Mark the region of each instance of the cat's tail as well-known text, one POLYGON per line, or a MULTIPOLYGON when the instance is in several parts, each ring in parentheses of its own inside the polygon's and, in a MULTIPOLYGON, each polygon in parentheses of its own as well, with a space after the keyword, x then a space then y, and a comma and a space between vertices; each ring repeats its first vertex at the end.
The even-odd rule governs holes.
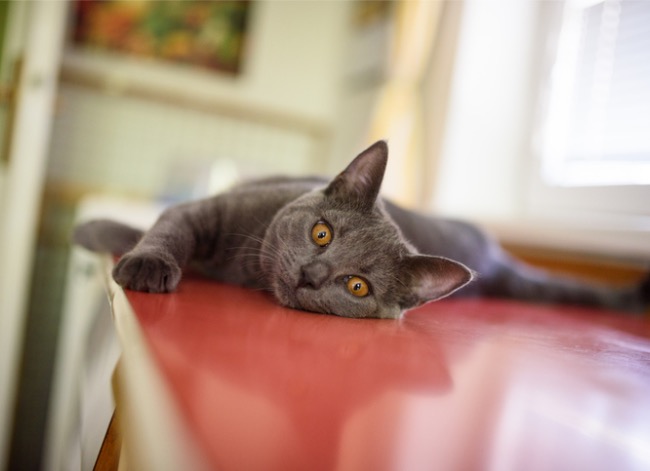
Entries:
POLYGON ((640 301, 643 306, 650 307, 650 273, 648 273, 640 282, 637 288, 638 297, 640 301))
POLYGON ((486 282, 483 288, 486 295, 499 296, 503 295, 517 299, 542 302, 574 304, 625 311, 632 313, 644 313, 650 309, 650 272, 637 284, 623 287, 611 286, 555 275, 539 270, 507 257, 499 267, 486 282))
POLYGON ((109 253, 116 255, 121 255, 131 250, 138 242, 145 232, 119 222, 106 219, 98 219, 86 222, 79 225, 74 228, 72 238, 74 243, 94 252, 109 253))

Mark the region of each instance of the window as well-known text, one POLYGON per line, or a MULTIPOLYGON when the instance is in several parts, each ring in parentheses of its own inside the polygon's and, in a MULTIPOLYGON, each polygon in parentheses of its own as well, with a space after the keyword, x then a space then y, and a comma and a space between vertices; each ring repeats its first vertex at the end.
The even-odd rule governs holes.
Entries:
POLYGON ((641 259, 650 258, 650 3, 621 0, 540 2, 466 0, 463 4, 445 114, 444 126, 431 193, 431 209, 439 214, 473 220, 487 227, 503 241, 641 259))
POLYGON ((650 185, 650 2, 613 0, 598 1, 570 0, 564 4, 559 31, 555 60, 551 70, 549 105, 545 126, 542 160, 542 174, 545 181, 553 185, 568 186, 650 185))

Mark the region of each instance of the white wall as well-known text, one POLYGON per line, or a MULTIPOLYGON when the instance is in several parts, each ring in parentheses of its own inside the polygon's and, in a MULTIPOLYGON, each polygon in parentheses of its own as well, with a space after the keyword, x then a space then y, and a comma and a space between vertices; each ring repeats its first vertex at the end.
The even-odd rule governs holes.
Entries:
POLYGON ((283 109, 331 122, 337 110, 340 85, 338 79, 342 65, 342 57, 349 20, 350 8, 349 2, 323 2, 268 1, 256 3, 251 30, 255 33, 252 38, 249 74, 239 91, 242 98, 249 100, 254 104, 283 109))
POLYGON ((242 174, 287 173, 309 173, 313 165, 311 159, 313 143, 309 135, 289 129, 277 128, 232 117, 126 96, 111 96, 99 91, 63 83, 59 91, 61 105, 56 118, 49 162, 48 179, 59 185, 71 185, 82 189, 93 189, 148 196, 164 193, 174 186, 178 191, 182 185, 189 191, 191 186, 199 187, 203 176, 209 171, 212 163, 225 160, 235 164, 242 174))
POLYGON ((534 47, 535 43, 537 2, 467 0, 463 6, 458 49, 453 76, 446 133, 442 145, 438 178, 431 205, 438 212, 473 219, 511 219, 521 210, 521 189, 530 152, 529 134, 532 104, 531 79, 535 63, 534 47))

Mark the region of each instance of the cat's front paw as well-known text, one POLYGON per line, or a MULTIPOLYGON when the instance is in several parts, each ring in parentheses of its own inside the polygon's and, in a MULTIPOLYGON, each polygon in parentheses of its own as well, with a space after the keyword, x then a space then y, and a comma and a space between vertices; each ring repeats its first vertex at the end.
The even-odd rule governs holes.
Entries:
POLYGON ((151 253, 129 253, 123 256, 114 268, 112 273, 115 280, 122 287, 133 290, 156 293, 169 292, 174 290, 180 281, 181 275, 181 269, 173 258, 167 254, 151 253))

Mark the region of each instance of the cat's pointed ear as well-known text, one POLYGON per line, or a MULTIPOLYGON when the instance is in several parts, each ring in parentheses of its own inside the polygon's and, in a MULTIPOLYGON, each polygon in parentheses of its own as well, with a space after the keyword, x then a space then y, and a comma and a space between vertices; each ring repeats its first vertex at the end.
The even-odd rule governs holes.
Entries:
POLYGON ((371 210, 378 196, 385 171, 388 157, 388 147, 386 141, 378 141, 360 154, 329 184, 325 191, 327 197, 347 204, 351 204, 361 210, 371 210))
POLYGON ((466 285, 474 278, 474 273, 463 264, 446 258, 424 255, 411 255, 404 260, 401 267, 402 277, 410 293, 406 295, 402 301, 402 309, 408 309, 423 304, 427 302, 445 297, 466 285))

